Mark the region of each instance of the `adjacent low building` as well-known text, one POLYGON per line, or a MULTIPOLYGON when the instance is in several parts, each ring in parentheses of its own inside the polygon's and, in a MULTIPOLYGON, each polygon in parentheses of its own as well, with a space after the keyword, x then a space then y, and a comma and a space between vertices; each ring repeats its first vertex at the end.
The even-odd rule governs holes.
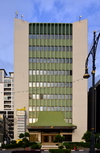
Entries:
POLYGON ((9 73, 9 77, 7 74, 5 70, 4 69, 0 69, 0 114, 6 115, 5 116, 8 120, 8 134, 10 138, 10 139, 14 139, 14 73, 12 72, 9 73))
POLYGON ((6 115, 4 113, 0 112, 0 144, 9 144, 10 142, 9 129, 9 124, 8 126, 9 122, 7 117, 6 119, 6 115))

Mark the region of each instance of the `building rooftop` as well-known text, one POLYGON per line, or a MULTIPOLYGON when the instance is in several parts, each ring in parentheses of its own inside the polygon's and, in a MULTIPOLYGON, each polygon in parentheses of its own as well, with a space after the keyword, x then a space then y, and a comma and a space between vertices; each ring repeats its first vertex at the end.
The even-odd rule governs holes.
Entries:
POLYGON ((37 128, 41 127, 39 128, 48 127, 54 128, 54 127, 58 128, 56 127, 62 128, 60 127, 72 128, 76 128, 76 126, 72 124, 65 122, 63 116, 62 112, 58 112, 54 111, 56 112, 46 111, 42 111, 44 112, 39 112, 38 121, 34 123, 29 124, 28 127, 28 128, 31 127, 33 128, 34 126, 34 128, 39 127, 37 128))

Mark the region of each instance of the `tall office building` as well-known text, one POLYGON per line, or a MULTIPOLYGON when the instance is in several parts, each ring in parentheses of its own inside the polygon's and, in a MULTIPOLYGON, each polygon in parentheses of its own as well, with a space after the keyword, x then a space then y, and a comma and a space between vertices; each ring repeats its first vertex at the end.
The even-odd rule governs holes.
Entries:
POLYGON ((13 100, 14 96, 14 76, 13 72, 8 73, 10 74, 8 77, 6 71, 4 69, 0 69, 0 114, 6 115, 5 116, 8 120, 8 133, 7 137, 10 137, 8 138, 13 139, 14 137, 14 98, 13 100))
POLYGON ((15 125, 15 134, 14 136, 16 140, 19 134, 22 130, 26 128, 30 133, 30 140, 35 140, 43 142, 52 142, 56 134, 60 134, 65 136, 66 140, 73 141, 81 141, 82 136, 86 132, 87 128, 87 81, 82 79, 84 72, 84 65, 87 54, 87 20, 82 20, 77 22, 71 23, 29 23, 25 21, 15 18, 14 27, 14 90, 14 98, 15 106, 14 104, 15 113, 15 117, 17 121, 15 125), (23 126, 19 120, 18 115, 16 112, 18 109, 22 112, 25 107, 23 114, 24 116, 20 118, 24 122, 23 126))

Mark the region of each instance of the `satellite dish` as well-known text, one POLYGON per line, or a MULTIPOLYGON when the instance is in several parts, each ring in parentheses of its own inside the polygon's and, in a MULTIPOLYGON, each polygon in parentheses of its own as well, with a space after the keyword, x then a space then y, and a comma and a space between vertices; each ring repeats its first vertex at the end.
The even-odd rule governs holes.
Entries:
POLYGON ((80 14, 79 18, 79 22, 81 20, 82 16, 80 14))
POLYGON ((21 16, 21 20, 22 20, 24 16, 22 14, 21 16))

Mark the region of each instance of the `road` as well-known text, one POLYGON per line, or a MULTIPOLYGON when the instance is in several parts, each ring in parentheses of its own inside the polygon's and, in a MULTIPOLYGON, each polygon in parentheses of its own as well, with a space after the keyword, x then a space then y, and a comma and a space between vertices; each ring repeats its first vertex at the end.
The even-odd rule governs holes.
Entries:
POLYGON ((12 150, 0 150, 0 153, 11 153, 12 150))
MULTIPOLYGON (((11 150, 0 150, 0 153, 11 153, 13 151, 11 150)), ((71 153, 89 153, 89 151, 71 151, 71 153)), ((40 151, 43 153, 49 153, 49 151, 40 151)))

